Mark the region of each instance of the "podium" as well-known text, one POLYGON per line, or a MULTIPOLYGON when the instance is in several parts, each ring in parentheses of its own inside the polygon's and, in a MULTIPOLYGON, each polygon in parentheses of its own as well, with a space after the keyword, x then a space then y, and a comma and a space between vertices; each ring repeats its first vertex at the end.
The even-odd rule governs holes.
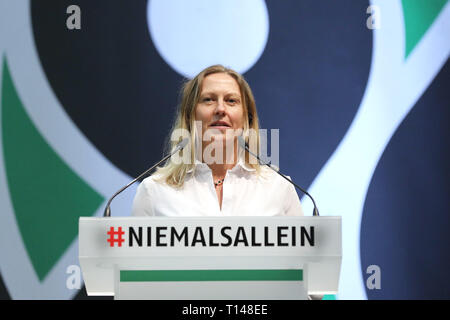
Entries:
POLYGON ((294 300, 307 299, 309 295, 337 294, 342 255, 341 228, 341 217, 240 217, 187 217, 179 218, 157 217, 118 217, 96 218, 81 217, 79 221, 79 260, 86 289, 88 295, 113 296, 117 299, 186 300, 294 300))

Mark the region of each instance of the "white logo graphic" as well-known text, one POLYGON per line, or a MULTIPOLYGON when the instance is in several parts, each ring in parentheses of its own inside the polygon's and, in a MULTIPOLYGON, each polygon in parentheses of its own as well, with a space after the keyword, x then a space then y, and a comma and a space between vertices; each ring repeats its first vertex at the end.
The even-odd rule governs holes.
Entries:
POLYGON ((269 29, 269 18, 264 0, 192 0, 188 1, 182 0, 151 0, 148 4, 147 15, 150 34, 156 48, 164 60, 176 71, 186 77, 191 78, 203 69, 213 64, 222 64, 239 72, 243 73, 250 69, 258 60, 264 50, 268 37, 269 29))

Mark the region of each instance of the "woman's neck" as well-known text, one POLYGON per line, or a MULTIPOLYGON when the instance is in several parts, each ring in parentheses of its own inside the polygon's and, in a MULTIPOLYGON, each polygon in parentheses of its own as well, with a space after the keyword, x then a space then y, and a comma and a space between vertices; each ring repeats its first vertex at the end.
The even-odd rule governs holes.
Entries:
POLYGON ((212 172, 213 177, 222 178, 224 178, 226 174, 227 170, 228 170, 232 169, 235 165, 235 163, 233 164, 210 164, 208 165, 210 168, 212 172))
POLYGON ((236 165, 238 160, 237 149, 236 145, 235 144, 234 152, 231 154, 227 154, 225 148, 223 148, 223 152, 222 153, 223 157, 218 158, 220 159, 215 159, 212 163, 208 163, 208 161, 205 161, 211 170, 213 175, 213 177, 223 178, 226 174, 227 170, 231 169, 236 165))

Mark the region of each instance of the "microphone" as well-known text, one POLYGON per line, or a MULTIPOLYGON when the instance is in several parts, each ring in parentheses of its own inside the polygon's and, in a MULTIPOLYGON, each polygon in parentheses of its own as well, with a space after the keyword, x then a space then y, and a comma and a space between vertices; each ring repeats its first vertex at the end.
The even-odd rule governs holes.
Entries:
POLYGON ((267 163, 261 160, 259 156, 250 151, 242 136, 238 136, 238 143, 241 148, 243 148, 253 156, 261 163, 259 164, 264 164, 277 173, 282 177, 301 191, 310 198, 314 206, 313 212, 313 216, 319 216, 319 212, 315 202, 312 196, 305 190, 296 184, 284 175, 275 169, 269 164, 271 163, 267 163))
POLYGON ((104 211, 104 217, 109 217, 111 216, 111 212, 110 205, 113 199, 122 192, 132 185, 137 181, 146 175, 157 166, 185 147, 188 143, 190 138, 186 138, 179 142, 171 153, 167 155, 150 168, 144 172, 125 186, 123 187, 114 194, 109 200, 104 211))

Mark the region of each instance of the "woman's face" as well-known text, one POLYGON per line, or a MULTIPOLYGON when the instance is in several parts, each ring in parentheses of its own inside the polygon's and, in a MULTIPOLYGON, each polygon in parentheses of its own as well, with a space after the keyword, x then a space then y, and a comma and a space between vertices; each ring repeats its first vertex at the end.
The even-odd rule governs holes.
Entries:
POLYGON ((202 140, 210 141, 210 136, 215 141, 229 139, 241 133, 244 125, 244 113, 239 85, 233 77, 225 73, 216 73, 206 76, 203 80, 199 101, 195 110, 195 120, 202 123, 202 140))

